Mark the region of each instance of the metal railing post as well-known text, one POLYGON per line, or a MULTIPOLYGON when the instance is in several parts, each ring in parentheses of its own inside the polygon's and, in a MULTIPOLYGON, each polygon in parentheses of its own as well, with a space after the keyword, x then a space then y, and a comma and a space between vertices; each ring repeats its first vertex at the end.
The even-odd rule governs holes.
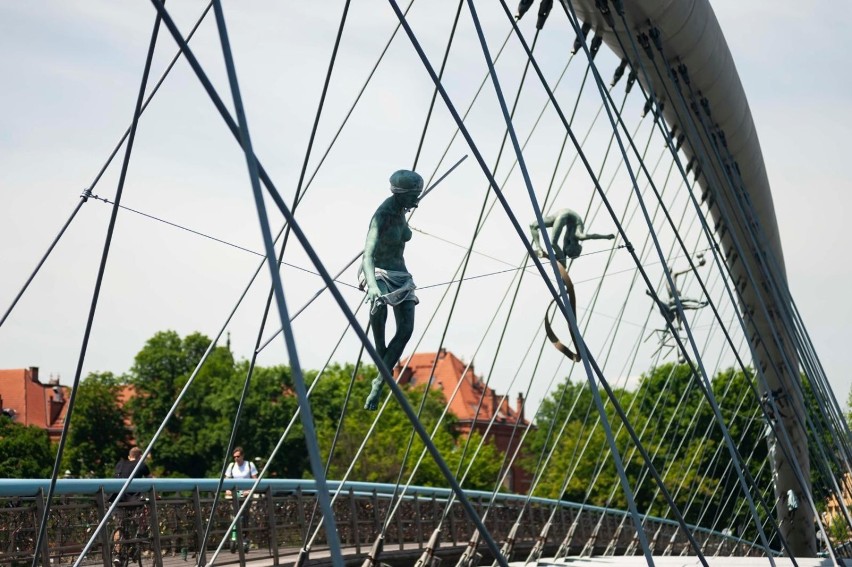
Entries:
POLYGON ((273 566, 277 567, 279 564, 279 556, 276 519, 275 514, 276 507, 271 485, 266 488, 266 495, 268 519, 268 530, 269 546, 273 561, 273 566))
MULTIPOLYGON (((396 514, 397 532, 397 536, 399 544, 399 549, 404 551, 405 539, 404 534, 404 530, 402 518, 402 513, 396 514)), ((401 500, 399 503, 401 511, 403 502, 401 500)))
POLYGON ((423 540, 423 532, 422 527, 420 505, 420 501, 416 492, 415 492, 413 496, 415 521, 417 542, 418 542, 418 549, 422 550, 424 545, 423 540))
POLYGON ((379 504, 377 492, 375 488, 372 490, 373 508, 373 529, 371 533, 371 537, 367 539, 371 540, 375 538, 377 534, 381 532, 381 525, 378 508, 379 504))
MULTIPOLYGON (((112 552, 110 539, 108 530, 102 530, 100 536, 102 547, 102 559, 104 567, 111 567, 112 558, 111 557, 112 552)), ((105 514, 106 506, 106 499, 103 487, 101 486, 96 494, 95 499, 96 503, 98 523, 102 520, 105 514)))
POLYGON ((149 504, 149 508, 150 519, 148 528, 150 532, 154 555, 154 564, 158 567, 162 567, 163 563, 162 556, 162 551, 160 539, 159 519, 157 507, 157 494, 156 489, 152 484, 150 491, 149 504))
POLYGON ((361 554, 361 540, 359 530, 360 529, 357 514, 357 508, 355 500, 354 490, 350 485, 349 490, 349 497, 351 521, 351 527, 354 539, 356 550, 356 554, 361 554))
MULTIPOLYGON (((41 554, 43 567, 50 567, 50 561, 48 548, 49 530, 49 523, 45 520, 46 532, 41 544, 41 549, 34 550, 34 553, 41 554)), ((44 489, 40 488, 37 494, 36 501, 37 513, 40 519, 44 515, 46 510, 45 501, 44 489)))
POLYGON ((300 485, 296 490, 297 508, 297 520, 299 525, 300 541, 306 541, 308 536, 306 530, 304 518, 303 501, 302 490, 300 485))
MULTIPOLYGON (((196 535, 196 541, 197 565, 206 565, 206 549, 202 548, 202 544, 204 537, 204 529, 202 519, 203 513, 202 511, 200 491, 197 485, 194 490, 192 499, 193 503, 196 535)), ((211 518, 215 518, 215 511, 211 516, 211 518)))
POLYGON ((458 545, 456 525, 454 514, 452 507, 453 502, 447 500, 445 504, 448 508, 447 509, 447 514, 449 521, 450 530, 450 534, 452 539, 453 545, 458 545))

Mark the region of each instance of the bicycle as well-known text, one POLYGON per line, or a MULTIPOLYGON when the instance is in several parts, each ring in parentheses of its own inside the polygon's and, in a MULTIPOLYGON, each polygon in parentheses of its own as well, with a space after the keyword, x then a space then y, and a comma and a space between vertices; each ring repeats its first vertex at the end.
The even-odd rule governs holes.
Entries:
POLYGON ((112 559, 113 567, 126 567, 135 562, 142 567, 142 544, 149 541, 148 505, 146 499, 119 509, 118 508, 119 524, 112 533, 113 551, 112 559))

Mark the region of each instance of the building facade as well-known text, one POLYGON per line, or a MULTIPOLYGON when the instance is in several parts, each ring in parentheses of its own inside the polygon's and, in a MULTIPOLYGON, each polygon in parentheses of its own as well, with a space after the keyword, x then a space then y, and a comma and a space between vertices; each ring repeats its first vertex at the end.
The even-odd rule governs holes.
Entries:
POLYGON ((524 396, 519 393, 513 407, 508 395, 499 395, 475 374, 473 364, 468 365, 446 349, 436 353, 416 353, 406 360, 402 360, 393 370, 400 384, 419 385, 427 383, 434 367, 434 375, 430 388, 441 391, 449 405, 449 411, 457 417, 461 433, 468 435, 473 429, 492 441, 503 456, 508 454, 512 464, 503 487, 513 492, 524 493, 530 488, 531 476, 518 464, 523 455, 523 450, 515 457, 521 437, 530 424, 524 417, 524 396))
POLYGON ((2 413, 17 423, 28 426, 33 425, 46 430, 51 441, 59 441, 65 419, 69 389, 59 384, 58 378, 51 378, 46 384, 39 381, 39 369, 35 367, 21 369, 12 369, 0 370, 0 406, 2 413))

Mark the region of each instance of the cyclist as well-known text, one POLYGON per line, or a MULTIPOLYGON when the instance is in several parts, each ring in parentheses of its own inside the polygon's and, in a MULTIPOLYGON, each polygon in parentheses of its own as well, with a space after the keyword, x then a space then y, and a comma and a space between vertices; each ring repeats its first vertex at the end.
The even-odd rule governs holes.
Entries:
MULTIPOLYGON (((113 537, 116 542, 115 556, 113 560, 113 565, 119 567, 122 563, 122 558, 127 559, 126 549, 122 549, 121 540, 130 537, 132 524, 136 524, 137 535, 144 530, 140 520, 146 511, 144 501, 141 495, 135 492, 126 492, 119 502, 124 504, 117 509, 116 515, 120 528, 116 530, 113 537)), ((152 473, 145 462, 138 463, 143 451, 136 446, 129 450, 128 458, 120 460, 115 467, 115 478, 128 478, 139 463, 139 470, 134 478, 150 478, 152 473)), ((111 501, 115 498, 114 494, 111 501)))

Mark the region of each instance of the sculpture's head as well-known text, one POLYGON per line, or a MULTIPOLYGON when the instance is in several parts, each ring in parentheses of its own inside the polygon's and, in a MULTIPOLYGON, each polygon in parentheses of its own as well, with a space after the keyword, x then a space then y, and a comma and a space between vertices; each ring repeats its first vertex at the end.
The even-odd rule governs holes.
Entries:
POLYGON ((565 253, 568 258, 572 259, 576 259, 581 255, 582 251, 582 246, 578 240, 572 240, 565 249, 565 253))
POLYGON ((391 185, 390 191, 400 199, 404 208, 408 209, 416 207, 420 195, 423 189, 424 183, 423 179, 418 173, 408 170, 398 170, 391 175, 389 180, 391 185))

